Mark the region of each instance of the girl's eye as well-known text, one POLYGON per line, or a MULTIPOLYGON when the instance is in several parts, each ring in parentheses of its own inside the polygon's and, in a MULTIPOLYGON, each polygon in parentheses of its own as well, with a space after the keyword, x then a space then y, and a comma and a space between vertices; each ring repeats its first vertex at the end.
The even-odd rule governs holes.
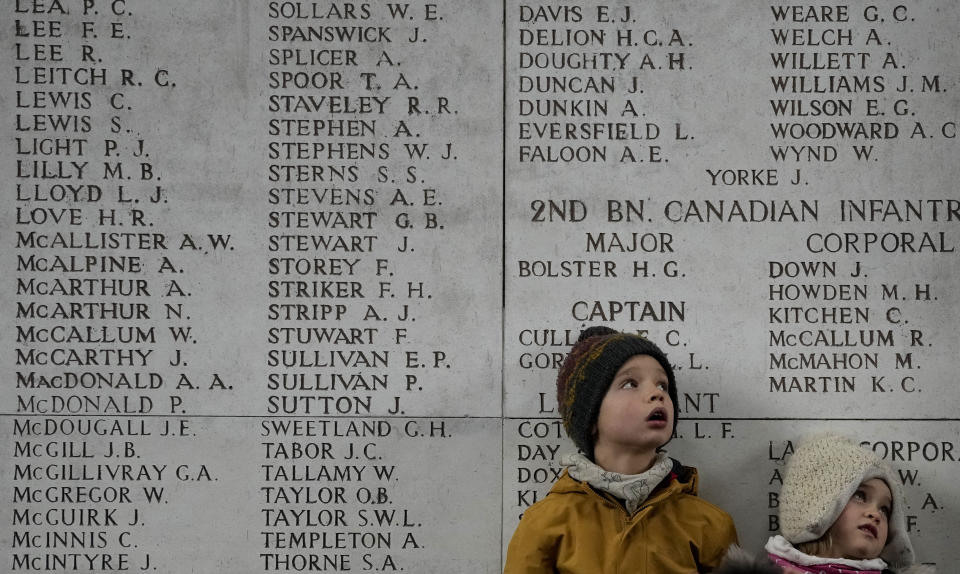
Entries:
POLYGON ((662 382, 661 382, 657 384, 657 387, 665 392, 668 390, 668 383, 662 382))
POLYGON ((865 501, 865 493, 861 490, 859 490, 854 493, 853 498, 857 499, 859 501, 865 501))
POLYGON ((885 516, 889 518, 891 515, 891 508, 887 506, 883 506, 882 508, 881 506, 881 511, 885 516))
POLYGON ((631 380, 627 380, 622 384, 621 388, 628 388, 632 389, 637 387, 637 383, 635 381, 631 380))

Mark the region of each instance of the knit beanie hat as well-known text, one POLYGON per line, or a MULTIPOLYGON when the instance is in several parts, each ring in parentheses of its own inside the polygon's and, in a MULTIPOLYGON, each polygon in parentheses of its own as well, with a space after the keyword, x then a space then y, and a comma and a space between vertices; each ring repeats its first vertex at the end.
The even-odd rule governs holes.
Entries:
POLYGON ((605 326, 595 326, 583 331, 562 364, 557 381, 557 393, 558 407, 566 432, 575 445, 592 461, 594 442, 593 429, 598 417, 601 403, 616 373, 627 360, 636 355, 649 355, 659 362, 667 375, 669 384, 668 393, 673 403, 673 426, 675 431, 678 412, 677 391, 672 367, 663 352, 653 343, 641 336, 619 332, 605 326))
POLYGON ((904 510, 905 502, 899 482, 890 468, 874 453, 860 447, 845 437, 833 434, 814 436, 799 446, 788 462, 779 500, 780 532, 792 545, 820 539, 835 522, 861 483, 874 478, 882 479, 892 491, 892 508, 888 523, 887 543, 879 556, 894 569, 910 566, 914 560, 913 548, 907 535, 904 510))

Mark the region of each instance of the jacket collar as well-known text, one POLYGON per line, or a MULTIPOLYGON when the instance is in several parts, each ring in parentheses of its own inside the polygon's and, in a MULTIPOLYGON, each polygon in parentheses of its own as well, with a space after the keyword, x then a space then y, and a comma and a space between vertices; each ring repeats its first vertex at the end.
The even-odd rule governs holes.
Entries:
MULTIPOLYGON (((698 476, 696 468, 684 466, 674 459, 670 459, 673 465, 672 471, 664 480, 660 482, 647 499, 641 506, 641 509, 657 503, 676 494, 682 494, 698 495, 698 476)), ((561 476, 554 484, 550 491, 551 494, 580 494, 596 496, 612 503, 612 497, 598 492, 585 482, 574 480, 565 469, 561 476)), ((619 501, 618 506, 623 508, 619 501)))

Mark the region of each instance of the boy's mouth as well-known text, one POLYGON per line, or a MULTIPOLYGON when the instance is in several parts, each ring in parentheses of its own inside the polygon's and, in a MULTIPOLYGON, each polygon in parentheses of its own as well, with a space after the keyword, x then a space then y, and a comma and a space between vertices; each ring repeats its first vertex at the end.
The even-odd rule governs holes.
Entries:
POLYGON ((870 524, 865 524, 861 526, 858 529, 867 533, 874 538, 878 538, 878 530, 874 525, 870 524))
POLYGON ((646 419, 648 423, 651 423, 657 426, 662 426, 666 424, 667 420, 667 413, 665 409, 661 407, 657 407, 651 412, 646 419))

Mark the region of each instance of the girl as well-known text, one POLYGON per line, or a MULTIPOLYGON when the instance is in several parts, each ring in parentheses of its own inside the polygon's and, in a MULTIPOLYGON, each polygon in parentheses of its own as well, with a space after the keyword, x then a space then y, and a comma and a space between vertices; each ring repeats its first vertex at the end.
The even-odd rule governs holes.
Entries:
POLYGON ((798 448, 789 461, 779 499, 780 534, 771 538, 766 545, 768 563, 752 561, 741 553, 731 553, 722 572, 726 574, 753 572, 782 572, 786 574, 880 574, 933 572, 928 568, 913 566, 914 553, 906 531, 903 500, 898 481, 889 467, 876 455, 837 435, 821 435, 808 440, 798 448))

